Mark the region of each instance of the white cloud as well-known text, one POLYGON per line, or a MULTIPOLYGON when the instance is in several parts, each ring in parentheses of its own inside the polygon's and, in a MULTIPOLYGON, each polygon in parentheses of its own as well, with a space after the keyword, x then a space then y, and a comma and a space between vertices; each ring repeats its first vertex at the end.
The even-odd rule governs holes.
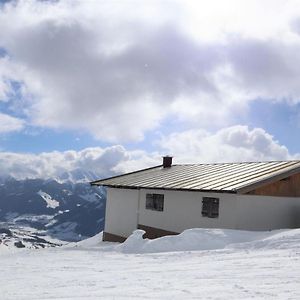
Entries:
POLYGON ((163 137, 158 143, 160 151, 151 153, 140 150, 128 150, 119 145, 105 148, 96 147, 94 148, 87 148, 80 151, 71 150, 62 152, 55 151, 35 154, 0 152, 0 175, 5 176, 9 175, 20 179, 27 178, 63 178, 65 172, 75 172, 80 171, 87 172, 92 172, 101 178, 145 168, 160 165, 162 162, 162 156, 167 154, 174 155, 174 163, 196 163, 219 162, 279 160, 283 160, 299 158, 300 154, 295 155, 291 155, 285 146, 280 144, 269 134, 260 128, 255 128, 251 130, 246 126, 234 126, 220 130, 213 134, 203 130, 192 130, 179 133, 174 133, 168 136, 163 137))
POLYGON ((66 172, 76 174, 77 171, 88 173, 92 172, 100 177, 105 177, 114 175, 125 172, 131 171, 153 165, 153 162, 160 163, 159 157, 152 154, 147 154, 142 151, 128 151, 122 146, 117 145, 112 147, 102 148, 98 147, 92 148, 87 148, 80 151, 71 150, 62 152, 56 151, 37 154, 22 153, 0 152, 0 176, 11 176, 19 179, 32 178, 64 178, 66 172))
MULTIPOLYGON (((19 68, 12 62, 11 62, 7 56, 0 57, 0 103, 2 102, 6 103, 9 102, 10 97, 15 96, 15 92, 12 84, 11 79, 19 80, 19 68)), ((20 118, 15 117, 10 115, 6 112, 7 113, 0 112, 0 134, 2 134, 15 131, 19 131, 23 129, 26 125, 26 121, 20 118)), ((18 104, 10 103, 10 110, 18 111, 21 106, 21 100, 18 100, 18 104)), ((19 91, 22 93, 22 90, 19 91)))
MULTIPOLYGON (((57 3, 28 1, 22 1, 17 4, 8 5, 0 17, 0 27, 7 29, 0 34, 2 44, 14 61, 22 67, 22 82, 36 99, 28 104, 30 116, 34 125, 54 127, 81 128, 88 130, 96 137, 111 140, 141 139, 145 130, 157 127, 164 114, 164 104, 160 99, 173 97, 179 76, 170 76, 177 64, 173 57, 157 51, 156 45, 160 44, 168 50, 166 38, 185 39, 173 29, 165 28, 158 35, 155 28, 140 18, 145 15, 145 8, 140 16, 136 11, 132 20, 127 20, 128 16, 122 17, 122 12, 113 12, 114 4, 109 8, 99 2, 61 2, 57 3)), ((195 46, 188 41, 183 43, 187 52, 195 46)), ((185 65, 181 64, 180 68, 186 69, 185 65)))
POLYGON ((246 126, 237 125, 220 130, 215 133, 211 133, 204 130, 191 130, 178 133, 173 133, 162 138, 159 143, 160 147, 164 149, 171 155, 174 155, 176 162, 181 163, 229 162, 240 161, 254 161, 277 160, 287 160, 299 157, 299 154, 295 155, 291 155, 288 150, 284 145, 280 145, 273 137, 261 128, 250 129, 246 126))
POLYGON ((184 22, 187 30, 192 32, 195 38, 208 41, 213 41, 222 39, 226 39, 226 35, 229 33, 236 35, 242 34, 245 38, 257 38, 261 40, 277 37, 281 39, 292 39, 290 32, 290 25, 289 20, 299 16, 300 12, 299 0, 242 0, 231 0, 221 1, 217 0, 203 1, 191 1, 182 1, 185 14, 184 22))
POLYGON ((0 113, 0 134, 6 133, 14 131, 18 131, 22 129, 23 129, 24 125, 25 125, 23 120, 10 116, 6 114, 0 113))
POLYGON ((14 93, 13 87, 12 86, 11 79, 18 81, 22 78, 19 77, 18 65, 17 67, 7 56, 0 56, 0 101, 7 102, 9 99, 9 95, 14 93))
POLYGON ((1 61, 6 71, 5 76, 0 74, 0 97, 4 97, 10 88, 7 78, 19 81, 23 84, 23 93, 27 100, 26 107, 22 106, 32 125, 53 128, 82 129, 99 139, 116 142, 142 139, 145 132, 159 128, 160 124, 169 117, 197 128, 201 126, 209 130, 234 124, 236 119, 253 99, 270 99, 277 101, 286 101, 291 104, 300 100, 299 81, 300 77, 299 60, 300 41, 298 20, 300 13, 300 7, 296 1, 205 1, 145 1, 142 6, 133 1, 116 2, 90 1, 32 1, 15 2, 5 5, 0 14, 0 36, 0 47, 5 48, 10 58, 1 61))

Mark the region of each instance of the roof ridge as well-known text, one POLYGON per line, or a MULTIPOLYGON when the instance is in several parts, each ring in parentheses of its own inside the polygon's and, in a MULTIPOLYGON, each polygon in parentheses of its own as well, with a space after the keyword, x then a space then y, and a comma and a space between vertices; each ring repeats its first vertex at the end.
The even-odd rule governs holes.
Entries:
POLYGON ((259 163, 270 163, 279 162, 277 163, 284 162, 300 162, 300 159, 295 159, 291 160, 275 160, 257 161, 249 161, 231 162, 224 162, 200 163, 190 163, 174 164, 171 166, 178 166, 195 165, 214 165, 231 164, 242 164, 259 163))

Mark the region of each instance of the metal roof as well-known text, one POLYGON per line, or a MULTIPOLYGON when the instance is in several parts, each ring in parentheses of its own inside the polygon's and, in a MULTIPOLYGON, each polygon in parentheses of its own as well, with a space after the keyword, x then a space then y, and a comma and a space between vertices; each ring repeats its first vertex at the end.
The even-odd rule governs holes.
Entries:
POLYGON ((300 172, 300 160, 292 161, 247 162, 231 163, 197 164, 187 164, 173 165, 169 168, 163 168, 163 166, 154 167, 101 180, 91 182, 92 185, 99 185, 118 188, 149 189, 158 189, 177 190, 200 191, 222 192, 233 193, 245 193, 259 186, 278 180, 285 178, 293 174, 300 172))

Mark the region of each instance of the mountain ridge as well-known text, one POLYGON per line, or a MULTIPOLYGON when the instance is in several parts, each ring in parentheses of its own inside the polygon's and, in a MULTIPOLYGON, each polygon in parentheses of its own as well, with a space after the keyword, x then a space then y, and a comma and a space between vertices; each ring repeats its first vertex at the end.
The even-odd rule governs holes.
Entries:
POLYGON ((0 218, 1 226, 8 228, 18 226, 21 228, 27 226, 31 227, 54 238, 69 241, 77 241, 94 235, 102 230, 104 226, 104 221, 106 197, 106 190, 101 187, 93 187, 88 183, 95 178, 99 178, 96 174, 88 173, 72 173, 62 178, 53 178, 43 179, 39 178, 25 179, 17 179, 11 176, 2 177, 0 181, 0 218))

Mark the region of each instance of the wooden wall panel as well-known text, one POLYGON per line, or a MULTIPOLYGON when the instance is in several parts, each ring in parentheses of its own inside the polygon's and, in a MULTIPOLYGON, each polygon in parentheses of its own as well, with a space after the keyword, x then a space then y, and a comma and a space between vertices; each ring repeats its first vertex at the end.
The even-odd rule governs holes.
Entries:
POLYGON ((103 236, 102 240, 105 241, 113 242, 117 242, 121 243, 125 241, 127 239, 124 237, 120 236, 106 232, 103 232, 103 236))
POLYGON ((254 190, 247 193, 248 194, 255 195, 276 196, 296 197, 300 197, 300 174, 295 174, 283 179, 266 185, 255 189, 254 190))
POLYGON ((145 231, 146 232, 143 236, 144 240, 146 238, 153 239, 168 235, 175 235, 180 234, 175 232, 163 230, 158 228, 147 226, 140 224, 138 224, 138 229, 141 229, 145 231))

